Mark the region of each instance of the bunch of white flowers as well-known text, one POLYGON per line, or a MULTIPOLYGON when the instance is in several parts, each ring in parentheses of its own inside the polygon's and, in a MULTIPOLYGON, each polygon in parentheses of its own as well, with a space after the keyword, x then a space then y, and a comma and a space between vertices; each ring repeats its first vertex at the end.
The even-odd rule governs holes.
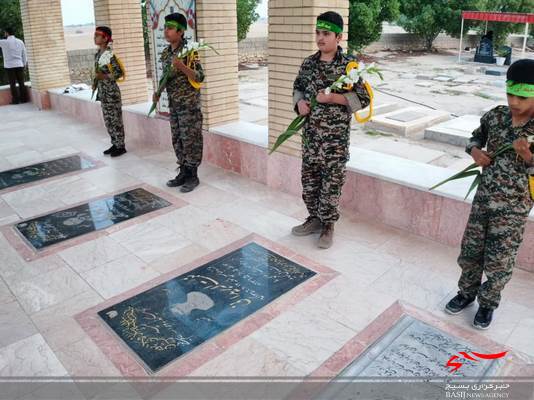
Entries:
POLYGON ((109 49, 106 49, 101 55, 98 61, 98 64, 101 68, 111 63, 111 60, 113 56, 113 52, 109 49))
POLYGON ((329 87, 325 89, 325 94, 329 94, 333 91, 341 91, 345 87, 354 85, 361 79, 365 81, 367 80, 366 78, 372 75, 378 75, 382 80, 383 78, 380 70, 376 66, 374 62, 368 65, 362 62, 359 62, 357 67, 352 69, 346 74, 341 76, 329 87))

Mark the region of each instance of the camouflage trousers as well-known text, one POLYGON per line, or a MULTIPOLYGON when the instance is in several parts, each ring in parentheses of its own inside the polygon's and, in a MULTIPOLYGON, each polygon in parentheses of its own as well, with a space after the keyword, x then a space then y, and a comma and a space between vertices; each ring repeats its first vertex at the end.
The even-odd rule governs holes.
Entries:
POLYGON ((121 102, 101 102, 101 104, 105 126, 111 138, 111 142, 115 147, 120 148, 125 148, 125 137, 123 121, 122 114, 122 106, 121 102))
POLYGON ((333 128, 327 132, 319 132, 315 129, 304 132, 303 145, 301 179, 303 190, 302 197, 310 216, 318 217, 323 223, 335 223, 339 218, 339 201, 342 193, 342 189, 346 179, 346 164, 348 160, 348 129, 341 129, 342 134, 336 134, 337 129, 333 128))
POLYGON ((203 118, 200 105, 191 107, 175 107, 171 105, 170 112, 170 120, 172 136, 172 141, 177 159, 177 164, 192 167, 198 167, 202 161, 203 151, 203 146, 202 123, 203 118))
POLYGON ((478 301, 481 306, 493 309, 498 307, 502 291, 507 283, 511 278, 519 247, 523 239, 523 233, 529 213, 521 213, 513 210, 497 210, 489 208, 486 201, 479 201, 475 199, 463 237, 458 263, 462 270, 458 285, 460 294, 471 298, 478 297, 478 301), (486 276, 486 281, 482 284, 483 272, 486 276))

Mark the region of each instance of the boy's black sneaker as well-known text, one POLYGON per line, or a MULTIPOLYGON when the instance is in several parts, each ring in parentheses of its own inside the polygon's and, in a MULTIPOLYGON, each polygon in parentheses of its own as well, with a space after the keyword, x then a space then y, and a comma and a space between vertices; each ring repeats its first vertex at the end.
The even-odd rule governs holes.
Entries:
POLYGON ((473 304, 475 298, 467 298, 460 294, 458 294, 453 298, 449 301, 445 307, 445 311, 450 314, 454 315, 458 314, 464 310, 464 309, 473 304))
POLYGON ((127 151, 124 147, 122 148, 116 148, 111 151, 110 154, 111 157, 117 157, 122 155, 126 153, 127 151))
POLYGON ((480 306, 476 314, 473 322, 473 326, 478 329, 482 329, 483 330, 488 329, 492 321, 493 311, 495 310, 488 308, 480 306))

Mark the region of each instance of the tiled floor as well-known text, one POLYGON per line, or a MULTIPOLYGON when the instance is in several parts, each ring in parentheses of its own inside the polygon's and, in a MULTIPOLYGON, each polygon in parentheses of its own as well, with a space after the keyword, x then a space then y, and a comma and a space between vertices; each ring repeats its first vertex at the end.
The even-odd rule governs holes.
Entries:
MULTIPOLYGON (((311 373, 394 302, 401 299, 449 321, 469 328, 475 309, 455 318, 441 312, 445 301, 454 293, 459 271, 455 262, 458 250, 355 216, 344 216, 337 226, 336 245, 328 251, 316 249, 314 237, 297 238, 290 235, 290 229, 306 215, 302 200, 205 164, 200 169, 201 186, 189 195, 167 188, 164 183, 176 172, 173 151, 133 150, 119 159, 104 158, 100 152, 109 145, 105 131, 52 112, 38 112, 28 105, 0 107, 0 169, 4 170, 74 153, 81 152, 104 162, 106 166, 67 177, 45 181, 31 187, 0 195, 0 226, 137 185, 149 184, 188 203, 169 213, 142 220, 131 226, 26 263, 4 237, 0 235, 0 376, 115 376, 121 374, 104 350, 100 349, 74 319, 75 315, 254 233, 262 236, 338 272, 338 276, 246 337, 234 343, 192 373, 197 376, 300 376, 311 373)), ((518 269, 505 291, 492 328, 482 335, 534 357, 532 330, 534 326, 534 276, 518 269)))

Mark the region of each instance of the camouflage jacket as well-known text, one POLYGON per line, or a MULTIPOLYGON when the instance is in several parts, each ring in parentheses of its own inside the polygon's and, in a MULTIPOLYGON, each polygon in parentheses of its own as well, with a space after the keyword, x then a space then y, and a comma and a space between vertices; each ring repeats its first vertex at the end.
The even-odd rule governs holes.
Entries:
MULTIPOLYGON (((318 92, 330 86, 342 75, 346 73, 346 66, 351 61, 355 61, 354 57, 343 53, 342 48, 338 46, 338 50, 332 62, 325 62, 320 60, 321 52, 319 51, 305 59, 301 66, 298 76, 294 82, 293 91, 293 103, 295 111, 298 113, 297 103, 302 99, 309 101, 317 96, 318 92)), ((369 96, 361 80, 353 87, 352 91, 341 93, 348 99, 348 106, 333 104, 317 104, 310 116, 309 120, 319 119, 329 124, 334 120, 334 125, 340 124, 349 128, 352 115, 355 111, 367 107, 370 101, 369 96)))
MULTIPOLYGON (((200 91, 195 89, 189 82, 188 78, 183 72, 171 69, 171 74, 165 87, 168 95, 171 108, 173 105, 182 106, 198 106, 200 103, 200 91)), ((181 46, 180 46, 173 51, 171 45, 167 46, 163 51, 161 55, 161 59, 163 70, 164 71, 172 66, 172 62, 175 57, 182 49, 186 42, 185 38, 181 46)), ((191 68, 196 72, 195 80, 198 82, 203 82, 205 77, 203 69, 199 59, 198 54, 196 54, 191 68)), ((184 64, 188 61, 184 58, 183 60, 184 64)))
POLYGON ((99 64, 99 60, 103 52, 99 50, 95 55, 95 71, 99 71, 109 76, 106 79, 100 80, 95 79, 96 87, 98 91, 96 100, 108 103, 121 102, 121 93, 116 81, 125 75, 120 66, 115 55, 112 56, 110 64, 100 67, 99 64), (108 66, 111 65, 111 68, 108 66))
MULTIPOLYGON (((529 191, 528 174, 529 165, 512 150, 495 157, 489 166, 483 169, 481 182, 474 200, 486 201, 490 208, 501 209, 512 209, 520 213, 529 211, 532 206, 532 202, 529 191)), ((492 153, 504 145, 511 144, 515 139, 534 135, 534 118, 521 127, 512 127, 512 118, 508 106, 498 106, 482 116, 480 127, 473 132, 467 150, 469 154, 473 145, 481 149, 486 147, 488 152, 492 153)))

